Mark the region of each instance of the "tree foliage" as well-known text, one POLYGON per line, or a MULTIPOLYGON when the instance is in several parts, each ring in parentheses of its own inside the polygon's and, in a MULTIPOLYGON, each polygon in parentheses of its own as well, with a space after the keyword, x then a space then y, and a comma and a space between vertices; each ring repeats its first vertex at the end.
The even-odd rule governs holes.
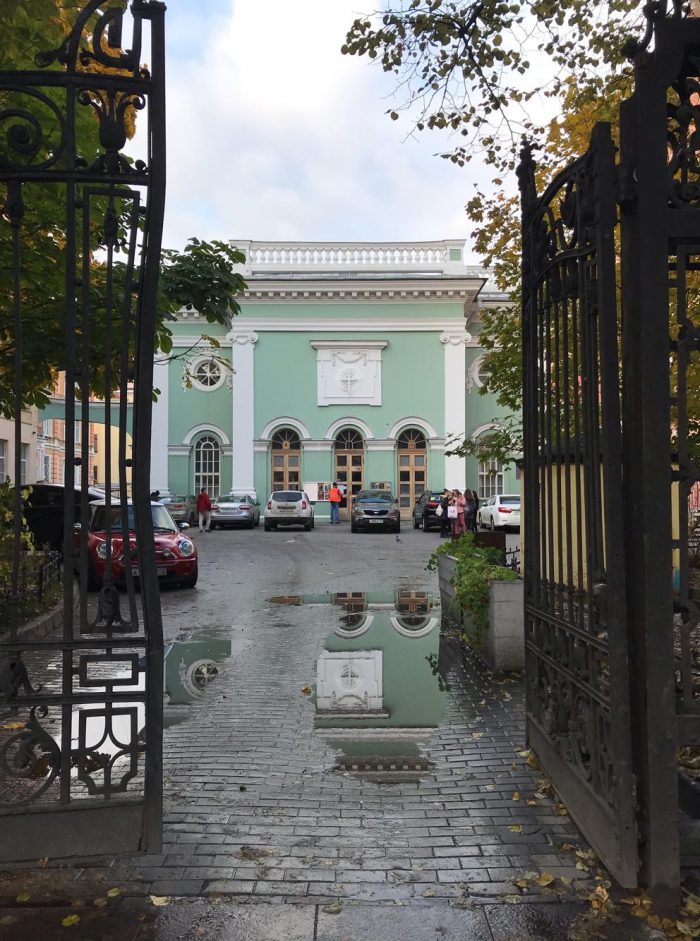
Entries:
POLYGON ((449 132, 452 147, 439 155, 462 167, 478 155, 493 171, 488 185, 476 185, 466 207, 474 246, 484 264, 492 268, 498 287, 509 296, 509 304, 482 314, 481 344, 485 350, 481 395, 491 394, 512 417, 494 419, 495 431, 476 439, 468 439, 451 453, 470 454, 480 459, 495 458, 506 464, 522 450, 522 431, 519 417, 522 401, 520 298, 520 208, 512 177, 523 135, 535 141, 540 192, 555 172, 586 150, 596 121, 617 121, 619 102, 632 91, 632 74, 625 48, 643 33, 644 7, 638 0, 568 0, 529 2, 522 0, 406 0, 379 13, 358 18, 349 30, 343 52, 377 59, 385 71, 395 74, 400 104, 390 111, 391 119, 409 118, 412 132, 433 129, 449 132))
MULTIPOLYGON (((65 303, 66 203, 62 184, 31 182, 22 184, 24 211, 21 228, 22 375, 23 405, 45 406, 57 375, 66 366, 65 303)), ((225 323, 240 310, 235 298, 246 286, 242 275, 233 269, 246 259, 236 248, 222 241, 205 242, 192 237, 183 251, 163 250, 156 325, 156 350, 169 355, 173 342, 167 321, 179 308, 196 309, 211 323, 225 323)), ((0 70, 36 69, 35 55, 57 47, 71 27, 82 4, 69 0, 4 0, 0 7, 0 70)), ((112 310, 111 323, 115 336, 121 329, 121 302, 125 289, 125 266, 117 254, 112 277, 113 304, 109 305, 105 253, 100 248, 105 206, 93 199, 88 224, 91 245, 89 263, 90 344, 95 353, 90 380, 90 391, 99 396, 104 390, 104 363, 98 351, 103 349, 108 308, 112 310)), ((15 330, 13 310, 13 237, 7 219, 0 221, 0 413, 11 416, 15 410, 14 383, 15 330)), ((79 155, 91 164, 100 152, 98 123, 92 107, 76 106, 76 142, 79 155)), ((28 95, 0 90, 0 107, 24 107, 39 117, 48 147, 55 143, 56 127, 28 95)), ((135 110, 125 118, 127 137, 136 132, 135 110)), ((45 93, 60 107, 62 90, 48 88, 45 93)), ((124 228, 126 207, 117 201, 118 222, 124 228)), ((0 207, 6 204, 7 193, 0 184, 0 207)), ((78 325, 76 341, 80 347, 82 327, 78 325)), ((115 343, 114 366, 116 371, 119 353, 115 343)), ((90 62, 85 68, 94 70, 97 66, 90 62)))

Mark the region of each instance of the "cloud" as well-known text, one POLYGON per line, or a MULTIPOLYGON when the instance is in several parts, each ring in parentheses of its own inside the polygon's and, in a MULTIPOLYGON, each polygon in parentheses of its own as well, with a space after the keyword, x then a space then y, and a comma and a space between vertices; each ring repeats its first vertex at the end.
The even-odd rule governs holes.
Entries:
POLYGON ((175 0, 166 13, 168 64, 168 184, 165 245, 180 248, 188 237, 324 240, 412 240, 467 236, 468 225, 463 207, 472 190, 473 171, 458 168, 433 155, 441 142, 429 135, 404 140, 409 125, 391 121, 384 112, 390 107, 394 80, 365 60, 339 54, 345 33, 357 14, 357 0, 213 0, 198 6, 196 18, 191 7, 175 0))

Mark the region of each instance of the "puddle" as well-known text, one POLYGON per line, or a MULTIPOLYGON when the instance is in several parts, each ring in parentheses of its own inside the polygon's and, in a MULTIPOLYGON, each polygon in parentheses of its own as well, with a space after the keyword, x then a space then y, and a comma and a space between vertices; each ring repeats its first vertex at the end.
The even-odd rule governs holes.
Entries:
POLYGON ((426 748, 445 708, 447 690, 445 648, 441 643, 439 595, 401 585, 393 590, 369 592, 342 592, 276 596, 266 599, 272 605, 315 609, 332 627, 314 666, 315 683, 310 697, 315 706, 314 729, 337 753, 334 771, 385 784, 413 781, 430 774, 434 767, 426 748))

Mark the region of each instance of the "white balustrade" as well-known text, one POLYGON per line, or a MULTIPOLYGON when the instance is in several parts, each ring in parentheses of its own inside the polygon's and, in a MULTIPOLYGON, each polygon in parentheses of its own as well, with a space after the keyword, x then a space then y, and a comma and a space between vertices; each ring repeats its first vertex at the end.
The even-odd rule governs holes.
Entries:
POLYGON ((440 242, 408 243, 319 243, 251 242, 241 246, 247 253, 247 266, 255 271, 272 270, 334 270, 375 271, 390 270, 401 271, 414 270, 426 272, 465 273, 464 265, 461 259, 462 242, 458 240, 448 240, 440 242), (451 258, 451 249, 460 249, 460 259, 451 258))

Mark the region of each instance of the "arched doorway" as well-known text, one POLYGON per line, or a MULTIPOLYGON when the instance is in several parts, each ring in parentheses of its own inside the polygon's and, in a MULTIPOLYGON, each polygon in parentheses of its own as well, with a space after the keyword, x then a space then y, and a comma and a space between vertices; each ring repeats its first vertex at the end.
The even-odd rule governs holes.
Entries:
POLYGON ((335 439, 335 460, 334 479, 340 484, 345 485, 341 489, 344 493, 344 498, 341 504, 341 518, 348 519, 348 508, 353 497, 363 488, 364 468, 364 440, 359 432, 353 429, 346 429, 339 432, 335 439))
POLYGON ((271 442, 271 490, 301 490, 301 444, 299 436, 295 430, 288 428, 282 428, 274 433, 271 442))
POLYGON ((427 483, 427 444, 424 434, 419 430, 412 427, 403 431, 400 435, 397 442, 398 476, 398 494, 399 506, 402 519, 409 519, 415 502, 425 490, 427 483))
POLYGON ((213 435, 204 435, 197 440, 194 447, 194 492, 198 494, 203 486, 205 488, 212 499, 218 496, 220 492, 220 480, 221 448, 218 440, 213 435))

